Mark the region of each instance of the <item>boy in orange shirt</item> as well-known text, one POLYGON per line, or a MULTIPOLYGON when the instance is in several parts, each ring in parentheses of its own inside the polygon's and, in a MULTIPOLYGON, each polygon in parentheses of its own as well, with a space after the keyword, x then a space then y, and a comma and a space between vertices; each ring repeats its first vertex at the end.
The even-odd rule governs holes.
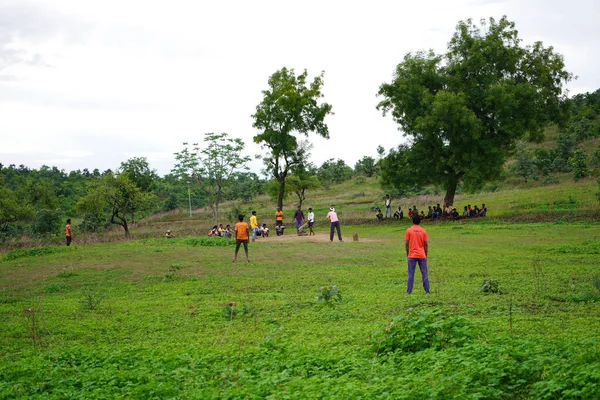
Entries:
POLYGON ((70 246, 72 239, 72 234, 71 219, 67 219, 67 223, 65 227, 66 239, 66 245, 69 246, 70 246))
POLYGON ((239 222, 235 225, 234 232, 236 240, 236 244, 234 258, 233 262, 236 263, 239 249, 241 244, 245 245, 244 246, 246 258, 246 262, 249 262, 248 254, 249 227, 246 222, 243 222, 244 217, 241 213, 240 215, 238 215, 239 222))
POLYGON ((413 287, 416 265, 418 262, 422 276, 423 288, 428 295, 430 292, 430 288, 428 276, 427 258, 428 252, 428 236, 426 231, 420 226, 421 217, 417 214, 412 217, 413 225, 407 229, 404 236, 405 240, 405 247, 408 260, 408 276, 407 293, 411 295, 413 287))

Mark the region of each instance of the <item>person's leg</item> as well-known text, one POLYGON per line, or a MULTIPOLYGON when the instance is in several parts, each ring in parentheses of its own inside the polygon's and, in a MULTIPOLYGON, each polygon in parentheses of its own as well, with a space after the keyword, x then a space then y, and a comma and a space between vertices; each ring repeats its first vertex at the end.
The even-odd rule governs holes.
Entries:
POLYGON ((70 246, 72 238, 70 236, 66 236, 66 245, 69 246, 70 246))
POLYGON ((246 262, 249 262, 248 253, 248 240, 246 240, 244 241, 243 242, 246 258, 246 262))
POLYGON ((233 262, 235 262, 237 261, 237 257, 240 246, 242 241, 238 239, 236 239, 236 245, 234 254, 234 258, 233 262))
POLYGON ((336 224, 332 222, 330 225, 330 241, 333 241, 335 225, 336 224))
POLYGON ((341 230, 340 226, 340 222, 338 220, 336 223, 336 228, 339 241, 342 241, 341 230))
POLYGON ((428 270, 427 261, 426 257, 421 259, 417 259, 419 266, 420 271, 421 271, 423 287, 426 293, 430 294, 430 287, 428 275, 428 270))
POLYGON ((388 218, 388 214, 389 212, 391 217, 391 211, 390 207, 388 207, 386 206, 385 214, 385 218, 388 218))
POLYGON ((413 287, 414 281, 414 274, 415 272, 417 259, 412 258, 408 258, 408 274, 407 289, 407 293, 411 295, 413 287))

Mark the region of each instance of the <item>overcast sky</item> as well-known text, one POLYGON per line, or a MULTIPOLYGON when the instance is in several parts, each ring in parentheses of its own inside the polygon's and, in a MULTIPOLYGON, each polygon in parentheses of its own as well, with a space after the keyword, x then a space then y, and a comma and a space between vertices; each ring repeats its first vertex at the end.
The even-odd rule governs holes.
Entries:
MULTIPOLYGON (((394 122, 376 110, 378 85, 391 80, 394 69, 407 52, 431 49, 444 52, 459 20, 507 16, 514 21, 525 44, 540 40, 564 56, 567 69, 579 77, 568 85, 571 95, 600 88, 600 0, 546 0, 312 1, 255 1, 48 0, 0 0, 0 163, 38 168, 44 164, 68 171, 76 169, 114 169, 130 157, 145 157, 160 176, 169 173, 174 164, 173 153, 183 149, 182 143, 202 141, 204 132, 225 132, 246 142, 245 154, 253 156, 262 150, 251 141, 256 132, 251 117, 267 86, 268 77, 282 67, 308 71, 310 78, 325 70, 324 100, 333 105, 334 115, 327 118, 331 140, 308 137, 314 145, 311 161, 319 166, 329 158, 343 158, 350 167, 364 155, 375 157, 378 144, 388 149, 404 141, 394 122)), ((258 174, 261 162, 254 160, 249 165, 258 174)))

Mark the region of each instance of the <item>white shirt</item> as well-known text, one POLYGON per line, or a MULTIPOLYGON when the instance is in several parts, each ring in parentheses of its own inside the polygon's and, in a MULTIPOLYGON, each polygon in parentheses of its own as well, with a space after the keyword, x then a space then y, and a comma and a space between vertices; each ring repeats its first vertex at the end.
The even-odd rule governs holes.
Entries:
POLYGON ((314 222, 314 214, 313 212, 309 212, 307 217, 309 222, 314 222))

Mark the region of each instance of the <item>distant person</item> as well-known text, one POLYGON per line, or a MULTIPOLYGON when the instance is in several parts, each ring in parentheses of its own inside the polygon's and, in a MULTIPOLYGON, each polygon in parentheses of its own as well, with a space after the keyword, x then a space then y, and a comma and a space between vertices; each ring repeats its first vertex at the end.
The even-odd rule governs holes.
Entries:
POLYGON ((485 204, 486 203, 482 203, 482 206, 479 212, 479 216, 484 217, 486 216, 487 212, 487 208, 485 204))
POLYGON ((233 232, 229 224, 227 224, 223 233, 223 236, 227 238, 231 238, 233 232))
POLYGON ((171 232, 171 230, 167 230, 165 237, 168 239, 170 239, 174 238, 174 237, 171 232))
POLYGON ((392 216, 391 207, 391 199, 389 194, 387 194, 385 200, 385 218, 389 217, 388 216, 388 211, 390 217, 392 216))
POLYGON ((225 236, 223 235, 225 228, 224 230, 223 224, 219 224, 218 231, 219 236, 225 236))
POLYGON ((395 212, 393 217, 399 220, 403 219, 403 212, 400 206, 399 206, 395 212))
POLYGON ((300 227, 302 227, 303 224, 304 226, 304 215, 302 211, 301 206, 298 206, 297 210, 295 213, 294 218, 296 225, 297 233, 298 235, 302 235, 302 233, 300 227))
POLYGON ((250 228, 252 231, 252 242, 255 242, 256 236, 260 233, 257 219, 257 215, 256 211, 252 211, 252 214, 250 218, 250 228))
POLYGON ((470 213, 467 206, 465 206, 463 211, 463 215, 461 216, 465 217, 469 217, 470 215, 470 213))
POLYGON ((408 211, 408 218, 411 219, 412 219, 412 218, 414 214, 412 208, 409 208, 408 211))
POLYGON ((326 218, 330 220, 331 224, 330 225, 330 242, 334 241, 333 240, 334 234, 334 230, 337 230, 337 233, 339 241, 342 242, 342 237, 341 233, 340 224, 337 214, 334 207, 331 207, 329 212, 326 217, 326 218))
POLYGON ((214 225, 212 229, 209 231, 208 236, 219 236, 218 230, 218 226, 216 225, 214 225))
MULTIPOLYGON (((283 224, 283 213, 280 207, 278 207, 276 213, 275 212, 276 220, 275 225, 276 227, 284 225, 283 224)), ((276 229, 277 231, 277 228, 276 229)))
POLYGON ((269 236, 269 228, 268 228, 266 223, 263 223, 262 227, 260 229, 261 235, 264 239, 265 238, 269 236))
POLYGON ((379 208, 378 207, 376 214, 377 219, 380 221, 384 220, 383 219, 383 214, 379 208))
POLYGON ((66 245, 69 247, 72 241, 72 234, 71 219, 67 219, 65 229, 66 241, 66 245))
POLYGON ((249 263, 248 252, 248 248, 249 232, 250 228, 246 222, 243 222, 244 217, 241 213, 238 217, 239 222, 235 224, 234 232, 236 243, 234 258, 233 262, 236 263, 239 249, 241 244, 243 244, 245 252, 246 262, 249 263))
POLYGON ((315 215, 312 208, 309 207, 308 211, 309 211, 307 216, 308 222, 309 232, 309 236, 315 235, 315 233, 313 229, 315 220, 315 215))
POLYGON ((412 219, 413 225, 407 229, 404 236, 405 240, 405 246, 408 262, 408 272, 407 293, 411 295, 413 287, 416 266, 418 263, 421 273, 423 286, 426 293, 430 294, 430 288, 428 276, 427 258, 428 252, 428 237, 427 233, 420 225, 421 219, 419 215, 415 215, 412 219))

